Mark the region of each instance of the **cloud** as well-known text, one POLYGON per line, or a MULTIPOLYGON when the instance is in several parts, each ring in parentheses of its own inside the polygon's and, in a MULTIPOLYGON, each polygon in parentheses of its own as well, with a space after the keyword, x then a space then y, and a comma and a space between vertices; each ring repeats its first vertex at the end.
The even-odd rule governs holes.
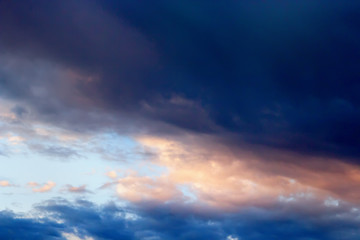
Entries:
POLYGON ((277 206, 270 208, 250 208, 231 213, 212 212, 207 210, 194 212, 191 207, 181 206, 175 204, 157 205, 143 203, 135 206, 120 207, 115 204, 98 205, 85 201, 70 202, 63 200, 53 200, 38 205, 35 212, 42 215, 41 220, 33 217, 25 217, 8 212, 1 212, 0 231, 0 237, 8 239, 18 239, 26 233, 29 239, 45 238, 50 239, 62 239, 61 237, 71 236, 83 239, 169 239, 209 239, 222 240, 227 239, 260 240, 265 239, 271 236, 275 239, 311 239, 334 240, 339 239, 356 240, 359 233, 358 226, 359 222, 358 213, 352 206, 342 205, 330 210, 320 202, 311 202, 311 209, 308 202, 291 204, 286 206, 277 206))
MULTIPOLYGON (((3 32, 7 32, 7 37, 1 37, 0 42, 8 55, 2 58, 3 64, 2 72, 5 76, 1 81, 5 94, 10 97, 20 99, 25 99, 36 107, 39 112, 46 115, 61 111, 62 107, 77 106, 86 106, 90 103, 97 105, 102 105, 101 95, 99 91, 102 87, 97 81, 103 79, 130 79, 135 82, 142 81, 143 76, 153 67, 156 60, 156 54, 150 41, 144 35, 121 19, 105 11, 100 4, 95 1, 70 1, 66 3, 60 1, 51 3, 42 1, 35 3, 27 2, 20 5, 8 3, 2 3, 2 9, 13 9, 9 12, 2 12, 0 20, 3 32), (20 68, 31 73, 17 77, 21 72, 13 73, 13 67, 20 68), (19 15, 26 24, 25 30, 23 25, 17 22, 19 15), (49 96, 54 98, 50 101, 40 101, 49 96), (70 35, 77 36, 76 42, 70 35), (34 62, 27 59, 39 59, 34 62), (52 79, 46 76, 52 74, 52 79), (43 32, 40 37, 38 31, 43 32), (90 99, 88 94, 94 95, 90 99), (34 12, 27 9, 33 8, 34 12), (16 59, 21 61, 12 61, 16 59)), ((137 87, 128 85, 123 81, 124 90, 128 88, 135 94, 137 87)), ((126 95, 130 91, 122 91, 122 95, 126 95)), ((131 99, 131 94, 126 98, 131 99)), ((140 90, 138 94, 143 94, 140 90)))
POLYGON ((28 239, 32 240, 41 239, 51 239, 49 240, 61 239, 60 231, 63 229, 63 225, 50 221, 40 221, 37 219, 22 218, 11 212, 5 211, 0 211, 0 238, 5 239, 28 239))
POLYGON ((29 186, 31 187, 33 192, 37 192, 42 193, 51 191, 56 185, 56 183, 51 181, 48 181, 48 182, 42 185, 42 187, 39 183, 33 182, 29 182, 28 185, 29 186))
POLYGON ((116 191, 118 195, 122 198, 133 202, 150 201, 157 201, 164 202, 172 200, 181 200, 182 196, 181 192, 175 187, 173 183, 169 182, 167 178, 152 178, 145 176, 124 176, 126 177, 119 178, 116 183, 116 191))
POLYGON ((14 185, 9 182, 10 181, 5 180, 1 180, 0 183, 0 187, 9 187, 14 185))
POLYGON ((177 133, 174 129, 221 136, 235 145, 245 143, 303 154, 321 156, 356 162, 360 154, 357 142, 360 118, 356 59, 360 56, 360 46, 356 40, 359 3, 298 2, 288 3, 279 2, 271 6, 267 3, 258 4, 249 1, 224 4, 214 3, 208 4, 185 1, 181 4, 162 1, 156 4, 133 2, 106 3, 94 1, 45 2, 16 4, 3 1, 1 9, 11 9, 0 14, 1 35, 0 41, 5 53, 1 58, 1 94, 17 101, 27 102, 30 108, 14 108, 12 114, 19 117, 31 114, 42 120, 65 128, 88 131, 110 127, 119 131, 132 133, 140 131, 153 132, 157 134, 177 133))
POLYGON ((282 152, 278 153, 267 150, 265 155, 243 150, 238 151, 206 138, 191 135, 183 138, 163 138, 144 136, 138 137, 138 141, 148 148, 152 150, 157 154, 150 164, 167 169, 154 176, 132 172, 119 175, 116 180, 106 183, 102 188, 115 186, 119 197, 133 202, 150 201, 168 202, 166 201, 194 202, 229 211, 250 206, 270 206, 281 202, 292 201, 299 202, 309 199, 316 199, 326 202, 329 197, 355 203, 359 198, 359 192, 353 189, 358 189, 360 185, 360 169, 355 165, 343 163, 335 159, 324 159, 318 158, 306 159, 302 156, 282 152), (326 168, 321 166, 328 164, 326 168))
POLYGON ((75 186, 73 186, 69 184, 63 189, 66 191, 72 193, 78 193, 80 194, 85 193, 89 193, 92 191, 89 191, 86 187, 86 185, 82 185, 77 187, 75 186))
POLYGON ((31 187, 36 187, 40 185, 36 182, 28 182, 27 185, 31 187))
POLYGON ((94 240, 93 238, 85 236, 84 238, 81 238, 75 235, 76 234, 68 233, 62 233, 62 234, 65 238, 67 240, 94 240))
POLYGON ((2 25, 2 30, 7 32, 7 36, 1 38, 1 42, 9 49, 17 48, 30 54, 41 55, 43 57, 61 61, 66 64, 76 64, 78 68, 85 67, 89 70, 94 69, 99 69, 99 64, 104 67, 122 66, 123 71, 132 66, 142 66, 151 63, 147 58, 148 55, 152 56, 152 52, 151 45, 143 35, 120 19, 116 16, 107 13, 102 6, 94 1, 70 1, 65 3, 60 1, 51 3, 44 1, 35 3, 31 2, 26 2, 20 5, 9 3, 2 3, 3 8, 13 9, 11 12, 2 12, 0 21, 7 24, 2 25), (26 24, 26 30, 16 20, 19 15, 26 24), (73 37, 65 37, 69 33, 76 34, 77 41, 74 41, 73 37), (27 7, 33 7, 35 11, 29 11, 27 7), (42 36, 36 35, 38 31, 43 32, 42 36), (25 37, 27 45, 20 38, 25 37), (73 18, 76 14, 79 18, 73 18), (54 38, 55 31, 57 38, 54 38), (53 49, 47 53, 48 49, 53 49), (76 49, 72 54, 69 53, 76 49), (31 44, 31 48, 27 47, 31 44), (108 66, 105 64, 112 64, 108 66))
POLYGON ((116 171, 113 170, 108 172, 107 171, 106 176, 108 176, 108 177, 113 179, 117 177, 117 175, 116 171))
POLYGON ((41 144, 30 144, 29 146, 31 149, 43 154, 50 156, 57 157, 61 158, 66 159, 73 157, 77 157, 81 156, 77 151, 69 147, 59 146, 49 146, 41 144))
POLYGON ((10 136, 9 138, 8 136, 8 140, 12 145, 16 145, 24 141, 25 139, 21 137, 17 136, 10 136))

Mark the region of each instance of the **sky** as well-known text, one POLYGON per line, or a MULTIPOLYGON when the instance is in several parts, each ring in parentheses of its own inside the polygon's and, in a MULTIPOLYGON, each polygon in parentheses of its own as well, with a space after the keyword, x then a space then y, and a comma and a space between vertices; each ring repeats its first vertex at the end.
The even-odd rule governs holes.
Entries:
POLYGON ((53 0, 0 1, 0 239, 99 240, 123 239, 128 240, 284 240, 358 240, 360 236, 360 2, 335 0, 269 1, 260 0, 226 1, 155 0, 151 1, 129 0, 53 0))

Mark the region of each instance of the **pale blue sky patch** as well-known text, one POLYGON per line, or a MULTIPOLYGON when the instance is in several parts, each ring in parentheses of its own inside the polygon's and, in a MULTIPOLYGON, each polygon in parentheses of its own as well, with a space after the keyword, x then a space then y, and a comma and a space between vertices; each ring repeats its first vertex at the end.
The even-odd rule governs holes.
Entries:
POLYGON ((0 126, 0 161, 3 165, 0 169, 0 180, 6 180, 17 186, 4 188, 0 188, 0 204, 3 209, 12 209, 22 211, 30 210, 33 204, 55 197, 64 196, 71 199, 75 199, 86 195, 86 198, 98 203, 104 202, 117 197, 114 190, 99 190, 99 187, 108 182, 110 178, 105 174, 110 171, 115 171, 120 175, 130 169, 136 169, 142 174, 149 175, 161 173, 162 169, 148 162, 153 153, 146 149, 132 137, 118 134, 110 130, 84 134, 46 124, 27 118, 21 119, 10 110, 17 104, 2 100, 0 126), (50 182, 54 183, 49 190, 34 192, 35 189, 40 189, 50 182), (86 191, 71 192, 69 186, 75 189, 82 186, 86 186, 86 191))

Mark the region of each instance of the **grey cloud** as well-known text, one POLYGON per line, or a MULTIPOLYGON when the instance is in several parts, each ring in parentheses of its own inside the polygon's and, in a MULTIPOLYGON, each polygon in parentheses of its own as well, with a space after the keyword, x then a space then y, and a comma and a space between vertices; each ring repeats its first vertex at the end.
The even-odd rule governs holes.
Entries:
POLYGON ((75 150, 69 147, 59 146, 50 146, 42 144, 30 144, 29 147, 33 150, 42 154, 49 155, 47 156, 59 157, 63 159, 66 159, 74 157, 81 157, 81 155, 75 150))

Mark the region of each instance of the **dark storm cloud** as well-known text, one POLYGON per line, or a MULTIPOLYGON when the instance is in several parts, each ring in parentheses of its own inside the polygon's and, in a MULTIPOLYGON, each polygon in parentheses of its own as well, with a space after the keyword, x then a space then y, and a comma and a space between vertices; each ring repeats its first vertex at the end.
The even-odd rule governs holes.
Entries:
MULTIPOLYGON (((136 113, 143 117, 159 120, 187 130, 202 132, 230 132, 248 143, 293 150, 302 153, 327 155, 357 159, 360 155, 359 145, 360 125, 359 71, 360 45, 357 40, 360 36, 360 4, 356 2, 324 1, 278 1, 274 2, 252 1, 233 1, 227 2, 207 1, 123 1, 46 1, 2 2, 0 6, 1 46, 7 54, 23 55, 55 62, 86 74, 97 77, 97 81, 75 83, 80 93, 92 99, 92 104, 110 111, 136 113), (196 104, 184 105, 171 102, 175 95, 196 104)), ((28 96, 29 83, 15 81, 3 76, 0 80, 0 85, 13 97, 28 96)), ((41 109, 42 113, 55 109, 60 104, 56 102, 41 109)), ((66 105, 56 109, 63 114, 66 110, 66 105)))
POLYGON ((61 233, 73 233, 83 238, 87 236, 96 239, 165 239, 169 240, 176 239, 212 239, 216 240, 235 239, 248 240, 279 239, 293 239, 297 240, 310 239, 333 240, 339 239, 350 240, 356 240, 359 234, 358 225, 358 213, 349 206, 340 204, 336 207, 327 207, 320 203, 311 202, 311 208, 297 203, 289 203, 282 206, 275 206, 269 209, 251 208, 234 213, 222 213, 214 211, 195 212, 185 206, 168 205, 158 206, 150 204, 122 208, 112 204, 100 206, 80 199, 77 203, 72 203, 62 200, 48 202, 38 206, 37 210, 45 216, 40 220, 28 218, 23 218, 8 212, 1 212, 0 234, 7 239, 21 239, 26 232, 27 239, 60 239, 61 233), (56 220, 62 222, 61 224, 53 222, 56 220))
MULTIPOLYGON (((1 61, 2 67, 0 74, 0 94, 13 99, 19 99, 31 104, 39 114, 44 116, 51 121, 56 121, 56 118, 75 121, 76 118, 90 118, 79 113, 76 108, 87 108, 89 102, 94 105, 102 105, 103 100, 98 95, 97 86, 88 87, 86 83, 92 81, 117 78, 121 82, 132 82, 131 88, 118 88, 119 94, 130 103, 132 94, 137 96, 145 94, 137 90, 137 82, 141 81, 157 59, 152 45, 143 35, 120 19, 105 12, 93 1, 35 1, 13 2, 1 1, 0 6, 0 31, 3 33, 0 38, 1 61)), ((123 101, 124 109, 126 101, 123 101)))
POLYGON ((53 240, 58 239, 63 239, 59 232, 65 227, 61 224, 58 224, 54 222, 46 220, 47 221, 39 221, 34 219, 18 218, 19 217, 11 212, 3 211, 0 214, 0 239, 28 239, 32 240, 45 239, 49 239, 53 240))
POLYGON ((154 53, 151 48, 151 44, 138 32, 117 18, 106 13, 97 5, 92 1, 58 1, 52 2, 35 0, 31 1, 12 2, 4 1, 1 2, 1 18, 0 16, 2 34, 1 43, 4 48, 19 54, 27 54, 31 56, 47 58, 67 64, 73 67, 83 68, 91 72, 94 70, 103 71, 116 67, 118 71, 131 71, 136 67, 150 65, 154 53))
MULTIPOLYGON (((359 110, 360 100, 358 92, 360 88, 359 80, 360 74, 359 69, 360 45, 356 39, 360 37, 359 22, 360 5, 354 2, 341 3, 337 1, 299 1, 295 2, 281 1, 265 3, 258 1, 248 1, 220 3, 213 1, 201 1, 194 3, 190 1, 171 1, 144 2, 121 1, 115 11, 153 39, 163 60, 164 73, 163 93, 180 92, 182 96, 200 101, 216 124, 232 132, 236 132, 248 142, 306 152, 355 157, 359 157, 359 110)), ((195 124, 189 122, 181 127, 200 130, 195 124)), ((111 82, 103 82, 103 84, 116 85, 111 82)), ((110 98, 113 103, 116 98, 110 98)))

